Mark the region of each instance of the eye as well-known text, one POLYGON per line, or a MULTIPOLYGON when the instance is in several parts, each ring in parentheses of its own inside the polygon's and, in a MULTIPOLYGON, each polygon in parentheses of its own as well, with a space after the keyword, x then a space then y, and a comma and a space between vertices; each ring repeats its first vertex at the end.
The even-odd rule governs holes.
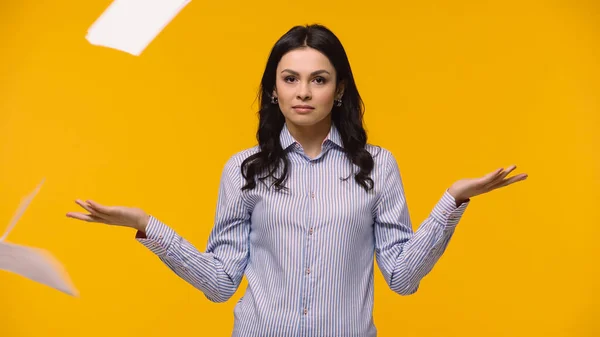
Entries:
POLYGON ((286 76, 284 79, 285 82, 291 83, 296 79, 292 76, 286 76))
POLYGON ((317 77, 313 80, 318 84, 325 84, 327 82, 325 78, 321 77, 317 77))

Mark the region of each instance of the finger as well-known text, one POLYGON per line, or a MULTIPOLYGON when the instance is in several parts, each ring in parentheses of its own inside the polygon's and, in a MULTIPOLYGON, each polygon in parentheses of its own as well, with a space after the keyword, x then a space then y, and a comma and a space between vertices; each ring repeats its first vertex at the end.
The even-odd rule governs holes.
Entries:
POLYGON ((97 211, 88 204, 78 199, 78 200, 75 201, 76 203, 87 211, 92 215, 98 218, 101 218, 107 216, 97 211))
POLYGON ((492 188, 492 189, 499 184, 501 184, 504 180, 508 174, 516 169, 516 165, 510 165, 506 170, 502 169, 498 173, 493 179, 489 180, 488 181, 485 186, 487 188, 492 188))
POLYGON ((78 199, 74 201, 77 204, 81 207, 87 211, 91 213, 95 213, 91 207, 90 206, 90 205, 78 199))
POLYGON ((501 179, 503 180, 506 176, 516 169, 516 165, 512 165, 506 169, 501 175, 501 179))
POLYGON ((482 177, 483 182, 487 184, 488 184, 496 180, 496 179, 501 173, 503 169, 504 168, 500 168, 490 173, 489 173, 482 177))
POLYGON ((105 214, 106 215, 110 215, 113 213, 111 207, 105 206, 100 204, 96 202, 91 200, 87 200, 87 204, 93 209, 99 213, 105 214))
POLYGON ((88 222, 106 223, 104 220, 98 217, 91 214, 86 214, 75 212, 70 212, 66 214, 66 216, 71 218, 88 222))
POLYGON ((495 189, 503 187, 510 185, 519 181, 523 181, 523 180, 527 179, 528 175, 526 174, 520 174, 515 176, 514 176, 499 183, 498 185, 493 187, 493 189, 495 189))

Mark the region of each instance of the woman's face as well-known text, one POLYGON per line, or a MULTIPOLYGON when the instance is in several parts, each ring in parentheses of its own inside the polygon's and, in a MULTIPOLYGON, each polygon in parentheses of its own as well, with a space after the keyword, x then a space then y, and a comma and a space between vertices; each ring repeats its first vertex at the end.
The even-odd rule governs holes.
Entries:
POLYGON ((278 103, 287 123, 300 127, 313 126, 325 122, 330 124, 330 115, 335 99, 341 98, 341 90, 336 97, 337 91, 336 85, 337 81, 335 69, 326 56, 317 50, 307 47, 293 50, 284 55, 278 64, 276 76, 276 85, 273 95, 278 98, 278 103))

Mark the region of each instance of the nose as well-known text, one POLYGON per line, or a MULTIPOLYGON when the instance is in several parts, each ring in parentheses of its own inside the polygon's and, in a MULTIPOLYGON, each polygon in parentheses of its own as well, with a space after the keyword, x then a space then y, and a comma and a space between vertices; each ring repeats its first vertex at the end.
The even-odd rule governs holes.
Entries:
POLYGON ((310 88, 310 85, 307 83, 303 83, 298 86, 297 97, 298 99, 303 101, 311 99, 312 95, 310 88))

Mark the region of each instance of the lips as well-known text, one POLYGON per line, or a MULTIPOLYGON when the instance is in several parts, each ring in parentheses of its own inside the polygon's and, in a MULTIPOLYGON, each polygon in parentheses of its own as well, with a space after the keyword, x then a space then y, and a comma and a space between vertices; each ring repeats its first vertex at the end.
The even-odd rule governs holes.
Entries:
POLYGON ((311 113, 314 109, 315 108, 309 105, 296 105, 291 108, 298 114, 307 114, 311 113))

